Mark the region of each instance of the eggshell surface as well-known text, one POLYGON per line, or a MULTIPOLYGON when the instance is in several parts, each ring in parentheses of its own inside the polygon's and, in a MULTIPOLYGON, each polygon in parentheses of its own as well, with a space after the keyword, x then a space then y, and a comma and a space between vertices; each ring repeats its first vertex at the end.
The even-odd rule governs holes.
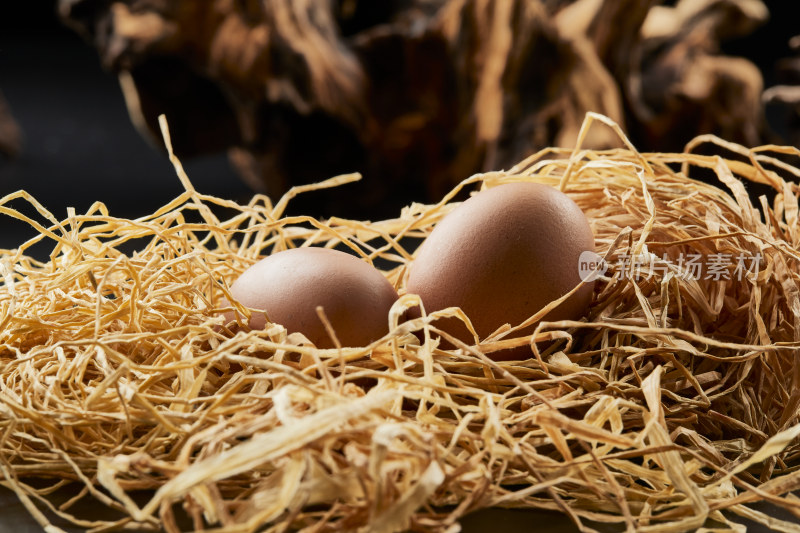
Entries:
MULTIPOLYGON (((481 191, 457 207, 440 221, 420 247, 409 269, 406 291, 419 295, 428 313, 450 307, 459 307, 466 313, 481 340, 505 324, 519 325, 549 303, 568 293, 581 282, 579 259, 582 252, 594 250, 594 238, 586 216, 572 199, 555 188, 535 183, 511 183, 481 191)), ((579 319, 586 313, 592 297, 593 283, 589 281, 560 305, 545 316, 543 320, 579 319)), ((459 321, 451 319, 435 325, 468 344, 473 344, 473 338, 459 321)), ((530 348, 526 346, 519 349, 502 351, 490 356, 496 359, 517 359, 531 356, 530 348)))
POLYGON ((286 250, 272 254, 244 271, 231 287, 232 296, 245 306, 263 312, 253 312, 248 325, 254 329, 263 329, 268 322, 282 324, 289 332, 301 332, 318 348, 331 348, 335 345, 317 312, 317 306, 322 307, 342 346, 365 346, 388 333, 388 312, 399 295, 382 273, 364 260, 337 250, 310 247, 286 250))

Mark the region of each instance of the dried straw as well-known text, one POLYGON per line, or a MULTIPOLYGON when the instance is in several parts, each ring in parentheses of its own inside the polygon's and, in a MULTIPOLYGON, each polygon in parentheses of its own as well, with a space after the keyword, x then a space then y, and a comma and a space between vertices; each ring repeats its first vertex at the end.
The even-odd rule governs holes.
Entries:
MULTIPOLYGON (((0 256, 0 465, 3 481, 48 531, 57 531, 53 519, 91 531, 134 529, 179 531, 178 504, 197 531, 452 531, 467 512, 492 506, 561 510, 588 532, 592 522, 618 523, 629 531, 670 532, 709 527, 738 532, 737 515, 785 532, 800 528, 746 506, 764 500, 800 519, 800 500, 790 493, 800 487, 800 319, 798 202, 800 169, 781 161, 798 150, 771 146, 749 150, 711 137, 698 139, 682 154, 638 153, 609 119, 589 114, 575 150, 547 149, 507 171, 472 176, 436 205, 410 205, 395 219, 373 222, 283 216, 297 188, 275 204, 260 195, 244 206, 197 192, 172 156, 186 192, 154 213, 135 220, 113 217, 101 203, 61 221, 23 191, 0 199, 0 212, 35 226, 40 235, 0 256), (595 300, 585 321, 539 324, 533 336, 520 336, 513 324, 471 346, 441 349, 432 319, 442 315, 465 316, 453 308, 404 323, 403 309, 419 304, 414 295, 404 294, 404 276, 416 243, 454 206, 458 191, 522 180, 562 187, 586 212, 609 268, 597 281, 595 300), (344 245, 380 267, 402 295, 389 316, 390 334, 366 347, 319 350, 276 324, 263 331, 228 330, 222 317, 231 282, 262 255, 289 247, 344 245), (629 148, 598 152, 581 149, 581 139, 600 122, 612 127, 629 148), (530 360, 495 363, 484 355, 493 348, 531 343, 530 360), (751 204, 745 185, 748 180, 772 186, 775 197, 751 204), (48 262, 37 262, 25 250, 46 238, 55 243, 48 262), (714 171, 723 188, 688 179, 687 173, 700 168, 714 171), (78 513, 86 501, 117 511, 116 519, 78 513), (691 153, 706 141, 731 152, 728 159, 691 153), (37 209, 36 221, 10 206, 20 198, 37 209), (78 487, 65 503, 52 496, 68 483, 78 487), (705 267, 691 275, 688 257, 700 257, 705 267)), ((343 176, 309 189, 340 185, 358 176, 343 176)))

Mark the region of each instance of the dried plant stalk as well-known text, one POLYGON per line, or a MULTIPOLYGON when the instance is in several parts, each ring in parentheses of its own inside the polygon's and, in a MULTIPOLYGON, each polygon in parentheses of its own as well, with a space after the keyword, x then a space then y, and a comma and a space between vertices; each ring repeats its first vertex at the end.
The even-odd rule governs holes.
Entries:
MULTIPOLYGON (((729 159, 684 153, 638 153, 610 119, 590 113, 573 150, 547 148, 507 171, 473 175, 435 205, 410 204, 397 218, 375 222, 283 216, 297 189, 276 203, 261 195, 243 206, 197 192, 172 156, 186 192, 154 213, 134 220, 113 217, 101 203, 61 221, 23 191, 0 199, 1 213, 30 222, 41 235, 1 255, 0 316, 0 463, 4 485, 15 491, 37 520, 52 529, 52 515, 91 531, 131 528, 182 531, 174 506, 180 503, 195 531, 447 531, 470 511, 493 506, 562 510, 588 530, 592 521, 621 524, 630 531, 673 532, 711 526, 738 532, 737 514, 781 531, 800 531, 800 527, 747 507, 764 500, 800 519, 800 501, 791 493, 800 487, 800 315, 797 168, 781 158, 800 156, 797 150, 772 146, 748 149, 706 137, 733 154, 729 159), (451 309, 403 322, 403 310, 420 302, 403 288, 413 249, 456 204, 458 192, 512 181, 533 181, 563 188, 588 214, 606 270, 599 274, 591 310, 585 321, 541 322, 532 336, 519 336, 523 325, 511 324, 475 345, 441 349, 432 319, 446 314, 467 318, 451 309), (319 350, 275 323, 263 331, 227 330, 223 316, 231 282, 262 255, 293 246, 345 246, 381 268, 402 295, 388 318, 391 332, 368 347, 319 350), (604 151, 582 150, 581 142, 600 121, 611 127, 628 148, 604 151), (529 360, 496 363, 485 355, 496 347, 531 344, 529 360), (83 516, 73 509, 84 500, 116 510, 117 518, 83 516), (771 186, 775 195, 753 206, 744 187, 746 180, 771 186), (33 260, 27 250, 46 238, 55 244, 47 262, 33 260), (67 503, 54 503, 53 493, 67 481, 82 487, 67 503), (714 171, 722 187, 691 180, 686 174, 697 168, 714 171), (14 200, 26 200, 39 212, 36 221, 10 206, 14 200)), ((355 178, 347 175, 319 185, 332 186, 355 178)))

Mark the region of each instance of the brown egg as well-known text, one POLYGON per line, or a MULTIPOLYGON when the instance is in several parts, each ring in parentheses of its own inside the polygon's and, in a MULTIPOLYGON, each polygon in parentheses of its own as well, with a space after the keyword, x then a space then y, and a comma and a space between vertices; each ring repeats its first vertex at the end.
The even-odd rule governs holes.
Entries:
MULTIPOLYGON (((519 325, 549 303, 568 293, 580 283, 579 261, 582 251, 594 251, 594 238, 585 215, 569 197, 555 188, 536 183, 514 183, 497 186, 474 195, 441 220, 420 247, 409 269, 407 292, 419 295, 427 312, 459 306, 470 319, 481 339, 505 324, 519 325)), ((592 297, 593 283, 589 282, 546 316, 544 320, 578 319, 586 313, 592 297)), ((436 325, 467 344, 473 344, 473 339, 464 325, 455 319, 440 320, 436 325)), ((528 346, 489 354, 494 359, 518 359, 532 356, 528 346)))
POLYGON ((251 315, 249 326, 254 329, 263 329, 268 321, 281 324, 290 332, 301 332, 318 348, 332 348, 334 344, 316 310, 321 305, 342 346, 364 346, 386 334, 389 327, 388 312, 399 295, 381 272, 365 261, 342 251, 314 247, 293 249, 275 253, 248 268, 231 286, 231 294, 244 306, 262 311, 251 315))

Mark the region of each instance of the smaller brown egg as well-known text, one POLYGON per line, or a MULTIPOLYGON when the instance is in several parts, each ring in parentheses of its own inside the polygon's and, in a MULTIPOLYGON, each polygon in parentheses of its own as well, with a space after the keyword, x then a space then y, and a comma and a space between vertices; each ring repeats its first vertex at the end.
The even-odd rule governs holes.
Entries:
MULTIPOLYGON (((579 265, 582 254, 594 250, 594 238, 586 216, 571 198, 555 188, 535 183, 514 183, 497 186, 478 193, 457 207, 440 222, 422 244, 409 268, 406 291, 419 295, 427 312, 453 307, 460 307, 469 318, 481 340, 505 324, 517 326, 551 302, 562 297, 582 283, 579 265)), ((593 294, 593 282, 587 282, 547 315, 546 320, 580 319, 587 311, 593 294)), ((473 338, 458 319, 442 319, 436 325, 467 344, 472 344, 473 338)), ((489 354, 493 359, 519 359, 531 357, 531 350, 526 347, 489 354)), ((533 327, 521 333, 531 334, 533 327)))
POLYGON ((335 346, 317 312, 317 307, 321 307, 342 346, 365 346, 386 334, 389 328, 388 313, 399 294, 381 272, 365 261, 347 253, 326 248, 306 247, 277 252, 251 266, 231 285, 231 295, 246 307, 263 312, 252 312, 248 326, 253 329, 263 329, 268 322, 280 324, 290 332, 300 332, 319 348, 331 348, 335 346))

